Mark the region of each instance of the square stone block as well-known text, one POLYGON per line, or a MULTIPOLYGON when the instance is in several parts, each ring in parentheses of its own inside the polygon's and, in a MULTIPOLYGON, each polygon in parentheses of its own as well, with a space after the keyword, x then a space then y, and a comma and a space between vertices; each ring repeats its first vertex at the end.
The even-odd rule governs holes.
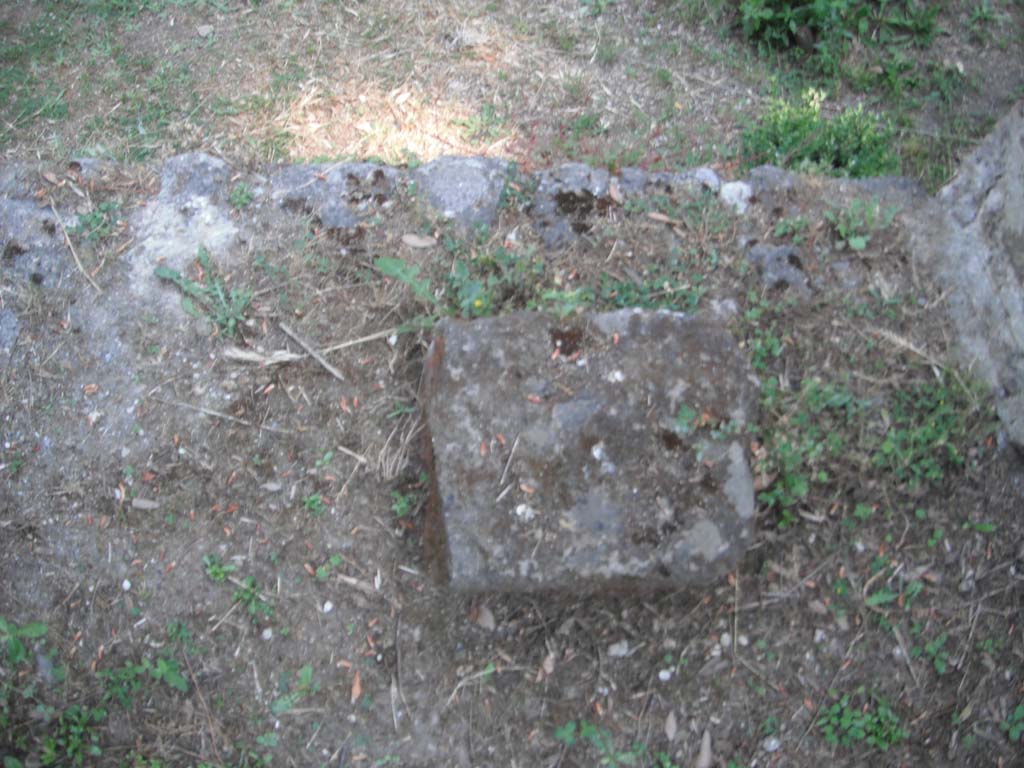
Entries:
POLYGON ((625 310, 566 318, 527 312, 473 321, 442 320, 435 329, 422 380, 420 397, 426 424, 424 450, 432 484, 425 537, 452 588, 467 591, 600 590, 626 588, 669 588, 714 580, 734 567, 750 541, 755 502, 744 427, 755 418, 757 383, 742 352, 726 329, 707 318, 666 311, 625 310))

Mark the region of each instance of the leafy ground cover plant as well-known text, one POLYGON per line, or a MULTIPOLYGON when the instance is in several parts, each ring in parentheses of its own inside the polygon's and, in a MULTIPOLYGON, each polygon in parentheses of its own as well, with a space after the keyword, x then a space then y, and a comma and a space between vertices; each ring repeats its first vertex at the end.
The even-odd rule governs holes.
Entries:
POLYGON ((847 109, 831 118, 821 114, 825 96, 821 90, 808 89, 796 103, 781 98, 772 102, 763 116, 744 131, 741 138, 741 156, 747 166, 767 163, 803 171, 815 171, 837 176, 864 177, 892 174, 900 167, 892 146, 894 135, 892 128, 859 106, 847 109))
POLYGON ((861 686, 852 694, 844 694, 831 704, 819 717, 815 723, 827 743, 844 747, 857 746, 861 743, 884 752, 909 737, 909 733, 903 726, 901 720, 885 699, 873 693, 867 694, 861 686))

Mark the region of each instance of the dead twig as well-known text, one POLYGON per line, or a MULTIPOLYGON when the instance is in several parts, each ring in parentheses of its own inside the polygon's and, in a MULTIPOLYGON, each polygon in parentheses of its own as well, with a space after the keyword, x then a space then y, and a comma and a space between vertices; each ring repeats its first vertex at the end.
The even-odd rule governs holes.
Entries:
POLYGON ((240 603, 236 601, 232 606, 225 614, 211 629, 209 632, 210 636, 226 621, 235 610, 239 607, 240 603))
POLYGON ((206 716, 211 736, 213 750, 218 764, 223 764, 217 745, 217 739, 219 731, 215 728, 212 716, 197 680, 193 670, 187 652, 185 656, 186 665, 195 690, 200 702, 206 716))
POLYGON ((178 401, 171 401, 153 397, 152 399, 163 404, 182 408, 198 412, 210 417, 223 419, 249 427, 280 434, 291 434, 290 430, 285 430, 251 422, 222 412, 178 401))
POLYGON ((291 338, 298 344, 318 363, 335 378, 342 382, 345 381, 344 376, 333 366, 315 349, 304 339, 286 324, 282 322, 278 324, 283 332, 291 338))
POLYGON ((49 198, 50 208, 61 231, 71 254, 78 269, 90 284, 99 294, 103 293, 101 288, 84 268, 63 223, 61 218, 56 209, 53 197, 49 198))
POLYGON ((445 704, 444 709, 448 709, 454 701, 463 687, 476 680, 489 677, 500 672, 504 672, 523 671, 528 669, 527 667, 515 665, 505 667, 498 669, 492 665, 488 665, 487 667, 463 678, 458 682, 445 704))
POLYGON ((841 672, 852 657, 853 650, 856 645, 863 637, 864 633, 860 631, 852 640, 842 660, 836 670, 825 690, 814 712, 795 749, 796 753, 798 753, 809 732, 815 723, 828 695, 828 691, 833 688, 838 677, 841 672))

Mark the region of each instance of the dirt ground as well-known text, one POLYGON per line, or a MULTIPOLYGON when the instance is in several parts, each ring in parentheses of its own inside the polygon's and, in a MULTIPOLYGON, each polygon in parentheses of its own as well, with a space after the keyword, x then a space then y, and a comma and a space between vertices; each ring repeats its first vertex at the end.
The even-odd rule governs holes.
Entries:
MULTIPOLYGON (((66 114, 25 120, 5 112, 5 170, 22 169, 39 202, 64 212, 75 253, 44 284, 0 261, 0 309, 19 321, 9 355, 0 358, 0 624, 8 655, 0 658, 0 751, 7 765, 216 766, 607 766, 1022 765, 1024 464, 1000 436, 987 399, 952 362, 941 288, 915 269, 900 222, 915 200, 898 186, 840 186, 812 177, 737 216, 712 197, 661 196, 595 213, 575 246, 546 252, 530 229, 527 187, 519 184, 489 233, 462 233, 428 210, 410 185, 371 203, 360 226, 342 237, 266 198, 263 162, 370 156, 411 165, 444 153, 488 154, 516 159, 524 171, 569 159, 610 166, 713 163, 725 178, 736 172, 727 150, 742 116, 764 103, 762 59, 695 20, 703 4, 504 4, 268 3, 246 4, 166 3, 104 27, 74 16, 82 44, 56 62, 66 114), (490 310, 634 304, 723 311, 763 382, 762 425, 748 439, 761 497, 757 540, 734 575, 704 590, 632 596, 459 596, 436 584, 421 542, 424 493, 416 395, 431 312, 457 312, 470 282, 453 278, 462 262, 488 292, 490 310), (221 197, 233 232, 207 265, 192 259, 182 275, 195 283, 249 291, 233 328, 187 312, 173 283, 137 280, 135 228, 159 185, 160 160, 194 148, 225 157, 235 170, 221 197), (794 245, 809 292, 764 285, 744 256, 754 241, 794 245), (893 217, 870 226, 864 250, 844 248, 834 219, 860 199, 893 217), (401 257, 429 276, 441 304, 429 305, 373 268, 378 257, 401 257), (301 352, 295 336, 326 349, 337 376, 311 359, 261 366, 230 357, 230 349, 301 352), (67 161, 100 146, 122 164, 88 175, 67 161), (909 434, 898 464, 881 447, 894 434, 909 434), (409 248, 407 233, 436 238, 434 248, 409 248)), ((940 44, 987 87, 965 91, 955 105, 970 136, 1021 91, 1020 38, 959 36, 952 8, 940 44)), ((5 46, 25 43, 56 6, 37 4, 3 8, 5 46)), ((922 133, 953 130, 926 107, 918 114, 922 133)), ((1011 28, 1022 20, 1020 4, 999 6, 1011 28)))

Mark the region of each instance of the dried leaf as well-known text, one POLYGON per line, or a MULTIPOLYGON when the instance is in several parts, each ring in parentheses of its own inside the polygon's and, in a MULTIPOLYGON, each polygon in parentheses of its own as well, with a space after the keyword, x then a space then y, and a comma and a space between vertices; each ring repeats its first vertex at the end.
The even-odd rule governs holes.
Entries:
POLYGON ((352 681, 351 688, 350 703, 354 706, 362 694, 361 676, 359 670, 356 670, 352 681))
POLYGON ((652 211, 647 214, 648 219, 656 222, 678 226, 685 226, 684 222, 681 221, 668 216, 660 212, 652 211))
POLYGON ((620 206, 624 204, 624 197, 619 188, 617 180, 613 178, 609 184, 609 196, 612 200, 614 202, 620 206))
POLYGON ((412 248, 423 249, 435 246, 437 242, 433 237, 413 234, 404 234, 401 239, 404 244, 412 248))
POLYGON ((669 742, 673 742, 677 734, 678 728, 677 718, 674 710, 670 711, 665 720, 664 729, 666 737, 669 742))
POLYGON ((712 753, 710 732, 706 729, 703 733, 700 750, 693 768, 712 768, 714 762, 712 753))
POLYGON ((555 655, 553 652, 549 652, 542 662, 542 668, 546 676, 552 675, 555 669, 555 655))

